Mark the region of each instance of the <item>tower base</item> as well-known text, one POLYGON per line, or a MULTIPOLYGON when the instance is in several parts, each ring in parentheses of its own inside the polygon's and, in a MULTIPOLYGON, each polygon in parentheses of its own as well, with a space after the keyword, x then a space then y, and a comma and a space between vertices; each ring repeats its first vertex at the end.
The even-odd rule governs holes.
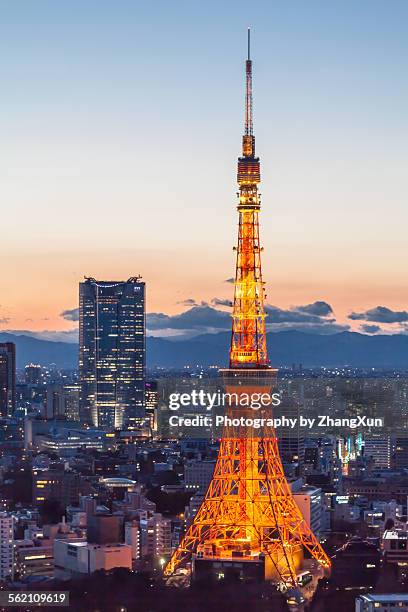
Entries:
MULTIPOLYGON (((228 573, 239 573, 243 578, 247 575, 279 583, 286 588, 297 586, 297 574, 302 565, 304 550, 324 568, 330 568, 330 561, 304 519, 294 500, 285 476, 278 449, 277 439, 273 429, 260 430, 242 425, 225 426, 213 475, 204 499, 190 527, 165 569, 165 574, 170 575, 180 566, 192 559, 196 573, 219 573, 221 579, 228 573)), ((250 406, 242 407, 242 399, 250 394, 270 394, 276 382, 276 370, 266 367, 222 370, 225 389, 236 400, 227 410, 227 415, 233 418, 239 415, 272 417, 272 405, 255 412, 250 406)))

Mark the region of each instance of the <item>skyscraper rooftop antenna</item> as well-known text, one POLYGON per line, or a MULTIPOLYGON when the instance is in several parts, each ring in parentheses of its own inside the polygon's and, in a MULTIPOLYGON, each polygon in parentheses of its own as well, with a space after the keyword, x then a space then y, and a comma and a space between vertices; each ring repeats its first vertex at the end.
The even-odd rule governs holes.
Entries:
POLYGON ((248 28, 247 50, 246 71, 246 92, 245 115, 245 135, 253 135, 253 121, 252 98, 252 62, 250 58, 250 28, 248 28))

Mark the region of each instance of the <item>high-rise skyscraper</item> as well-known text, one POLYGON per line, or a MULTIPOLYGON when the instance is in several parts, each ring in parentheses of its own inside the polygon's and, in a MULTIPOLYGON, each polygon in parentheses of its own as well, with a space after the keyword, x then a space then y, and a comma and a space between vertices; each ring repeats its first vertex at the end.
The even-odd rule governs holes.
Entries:
POLYGON ((31 385, 36 385, 40 384, 42 376, 42 370, 41 365, 37 364, 30 363, 25 366, 25 380, 26 384, 31 385))
POLYGON ((15 411, 16 395, 16 352, 15 343, 0 343, 0 416, 3 417, 11 415, 15 411))
POLYGON ((68 420, 79 421, 79 385, 75 384, 69 384, 65 385, 57 383, 52 383, 47 385, 46 392, 46 406, 45 415, 47 419, 64 418, 68 420))
POLYGON ((14 540, 14 518, 5 512, 1 512, 0 515, 0 581, 3 581, 13 576, 14 540))
POLYGON ((80 354, 79 359, 80 383, 80 417, 82 421, 89 422, 98 427, 135 428, 144 415, 145 357, 145 283, 140 281, 139 277, 132 277, 126 282, 98 281, 90 277, 80 284, 79 325, 80 354))
POLYGON ((148 420, 151 432, 156 431, 157 429, 157 420, 158 398, 158 386, 157 381, 147 381, 145 387, 145 400, 146 416, 148 420))

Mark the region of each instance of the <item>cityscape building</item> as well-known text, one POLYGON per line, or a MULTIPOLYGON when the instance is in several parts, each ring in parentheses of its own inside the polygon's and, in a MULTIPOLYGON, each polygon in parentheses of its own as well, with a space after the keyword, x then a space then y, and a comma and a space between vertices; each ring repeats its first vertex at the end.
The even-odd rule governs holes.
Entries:
POLYGON ((4 343, 0 343, 0 417, 5 417, 13 415, 16 404, 16 348, 14 343, 8 342, 4 343))
POLYGON ((82 422, 88 422, 98 427, 107 427, 136 429, 142 425, 145 414, 145 283, 138 277, 133 277, 124 282, 102 281, 88 278, 80 284, 79 295, 79 331, 80 417, 82 422))

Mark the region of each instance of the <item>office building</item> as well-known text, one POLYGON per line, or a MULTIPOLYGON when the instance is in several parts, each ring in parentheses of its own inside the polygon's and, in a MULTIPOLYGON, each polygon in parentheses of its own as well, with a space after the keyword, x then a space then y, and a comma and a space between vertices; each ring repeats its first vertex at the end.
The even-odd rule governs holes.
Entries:
POLYGON ((374 544, 357 537, 352 537, 346 544, 336 551, 331 577, 332 582, 338 587, 345 588, 357 587, 360 588, 366 588, 373 587, 376 583, 381 569, 382 559, 382 553, 374 544))
POLYGON ((184 515, 184 526, 187 527, 192 523, 205 497, 205 493, 197 492, 190 498, 189 505, 185 506, 184 515))
POLYGON ((0 512, 0 581, 2 581, 9 577, 12 577, 13 573, 14 545, 14 518, 5 512, 0 512))
POLYGON ((355 612, 383 612, 404 611, 408 610, 408 595, 400 593, 398 594, 365 594, 357 597, 355 603, 355 612))
POLYGON ((391 439, 389 435, 381 434, 378 435, 374 434, 365 436, 364 441, 364 457, 372 461, 375 468, 391 468, 391 439))
POLYGON ((79 408, 80 386, 77 384, 69 384, 64 386, 64 415, 67 420, 75 421, 79 421, 79 408))
POLYGON ((296 504, 299 508, 304 519, 315 535, 319 535, 322 530, 321 520, 322 518, 322 489, 307 485, 303 485, 300 489, 293 493, 293 497, 296 504))
POLYGON ((388 477, 386 473, 382 473, 375 477, 350 479, 345 483, 344 492, 350 495, 356 496, 359 495, 364 497, 369 501, 388 501, 394 498, 398 504, 406 504, 408 493, 408 479, 406 475, 395 475, 391 473, 388 477))
POLYGON ((39 451, 46 451, 57 454, 61 457, 73 455, 80 449, 93 449, 101 451, 109 447, 112 438, 107 438, 105 433, 99 430, 85 429, 62 429, 52 430, 48 433, 36 435, 34 440, 35 446, 39 451))
POLYGON ((299 402, 290 397, 284 397, 280 405, 276 414, 287 418, 295 420, 295 427, 288 426, 282 427, 277 430, 279 452, 284 465, 292 464, 297 474, 302 473, 304 465, 305 455, 305 447, 304 428, 300 427, 300 420, 301 406, 299 402))
POLYGON ((33 425, 32 420, 28 417, 26 416, 24 420, 24 450, 28 450, 32 448, 33 440, 33 425))
POLYGON ((214 470, 215 464, 215 460, 206 460, 202 461, 190 460, 185 464, 184 481, 186 491, 199 491, 205 493, 211 480, 214 470))
POLYGON ((54 570, 53 545, 50 541, 46 540, 45 544, 39 540, 24 539, 15 541, 14 550, 14 577, 20 579, 25 579, 32 576, 52 577, 54 570))
POLYGON ((145 395, 145 284, 137 278, 131 278, 125 282, 98 281, 92 278, 88 278, 80 284, 79 329, 80 355, 79 360, 80 382, 80 417, 82 421, 89 422, 98 427, 108 427, 137 429, 144 417, 145 395))
POLYGON ((148 419, 150 429, 152 432, 157 430, 157 420, 158 398, 158 386, 157 381, 147 381, 145 387, 145 402, 146 416, 148 419))
POLYGON ((138 521, 134 520, 125 523, 125 543, 131 547, 132 555, 132 561, 135 561, 141 558, 141 545, 140 526, 138 521))
POLYGON ((14 413, 16 402, 16 351, 15 344, 7 342, 5 343, 0 343, 0 417, 5 417, 10 416, 14 413))
POLYGON ((24 370, 25 382, 28 385, 36 385, 40 384, 42 377, 42 370, 41 366, 37 364, 30 363, 26 365, 24 370))
POLYGON ((304 472, 304 474, 312 474, 318 471, 319 465, 319 449, 317 443, 313 442, 312 440, 308 440, 305 446, 304 472))
POLYGON ((66 471, 62 470, 34 470, 33 475, 33 503, 35 506, 42 505, 45 500, 51 500, 59 502, 62 509, 69 505, 78 503, 80 490, 80 475, 73 472, 66 471))
POLYGON ((395 468, 399 470, 399 469, 403 469, 408 468, 408 435, 406 434, 403 436, 397 436, 395 444, 395 468))
POLYGON ((118 516, 110 514, 96 514, 89 517, 87 523, 87 541, 91 544, 98 544, 102 545, 107 544, 118 543, 121 539, 121 518, 118 516))
POLYGON ((86 496, 80 496, 79 501, 79 506, 81 510, 85 512, 88 519, 96 512, 97 505, 97 501, 95 497, 88 495, 86 496))
POLYGON ((65 412, 63 397, 63 385, 57 384, 48 384, 46 392, 46 410, 45 415, 47 419, 64 418, 65 412))
POLYGON ((408 564, 408 533, 406 530, 392 529, 390 530, 386 530, 383 535, 381 544, 386 563, 391 563, 398 564, 403 563, 408 564))
POLYGON ((79 385, 73 384, 69 384, 65 385, 61 384, 48 384, 46 392, 46 419, 54 419, 63 418, 68 420, 79 421, 79 385))
POLYGON ((145 517, 140 519, 141 549, 142 557, 152 557, 169 556, 171 553, 171 519, 165 518, 159 513, 154 513, 150 516, 148 516, 148 512, 145 510, 145 517))
POLYGON ((80 577, 91 574, 99 570, 109 571, 116 568, 125 568, 131 570, 132 566, 131 546, 119 543, 102 545, 94 544, 90 544, 84 541, 73 541, 56 539, 54 542, 54 576, 56 579, 67 580, 80 577))

